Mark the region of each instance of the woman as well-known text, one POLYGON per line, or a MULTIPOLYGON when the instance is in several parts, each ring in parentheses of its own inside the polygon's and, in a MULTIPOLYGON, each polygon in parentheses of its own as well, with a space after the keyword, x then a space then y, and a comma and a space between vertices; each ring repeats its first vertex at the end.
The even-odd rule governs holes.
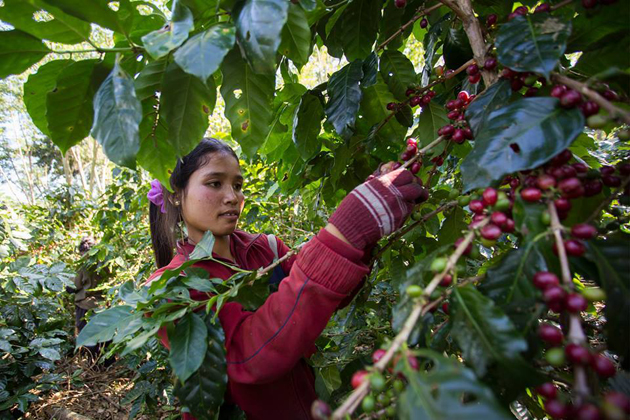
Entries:
MULTIPOLYGON (((288 274, 281 282, 277 291, 255 312, 246 311, 236 302, 226 303, 218 317, 225 332, 228 384, 225 401, 237 404, 246 414, 248 419, 311 419, 310 408, 316 397, 313 373, 306 361, 316 350, 314 343, 325 327, 335 310, 349 302, 359 290, 369 269, 363 261, 369 259, 369 251, 381 237, 400 227, 413 208, 414 203, 425 192, 408 170, 400 169, 377 177, 371 176, 368 181, 360 185, 345 198, 330 219, 328 225, 303 247, 301 251, 281 264, 282 270, 288 274)), ((173 195, 155 184, 149 196, 152 202, 150 211, 151 233, 158 269, 148 281, 156 279, 167 269, 180 266, 209 229, 215 237, 213 257, 245 269, 253 270, 271 264, 276 252, 280 257, 288 252, 288 247, 278 240, 276 250, 265 235, 254 235, 235 229, 244 205, 243 180, 237 156, 229 146, 217 139, 204 139, 191 153, 179 161, 170 178, 173 195), (189 236, 177 244, 177 224, 182 219, 189 236)), ((207 270, 210 276, 226 279, 234 273, 218 262, 206 261, 196 265, 207 270)), ((206 294, 191 291, 191 298, 206 299, 206 294)))

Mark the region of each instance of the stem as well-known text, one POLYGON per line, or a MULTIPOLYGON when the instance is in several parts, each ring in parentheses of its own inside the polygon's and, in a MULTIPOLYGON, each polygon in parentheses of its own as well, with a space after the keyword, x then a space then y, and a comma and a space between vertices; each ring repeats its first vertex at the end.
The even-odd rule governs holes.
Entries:
MULTIPOLYGON (((564 245, 562 237, 563 226, 561 224, 554 203, 550 200, 548 203, 548 211, 551 217, 551 228, 553 232, 560 261, 562 278, 563 285, 573 292, 574 288, 567 255, 564 245)), ((586 343, 586 337, 582 328, 580 315, 572 313, 569 316, 569 331, 568 338, 570 342, 584 346, 586 343)), ((589 393, 586 377, 586 373, 583 366, 574 365, 574 387, 576 394, 577 403, 579 404, 583 398, 587 397, 589 393)))
POLYGON ((402 168, 406 168, 412 165, 412 163, 416 161, 419 157, 421 157, 429 150, 436 146, 440 143, 445 139, 443 136, 440 136, 426 146, 419 150, 417 152, 412 158, 405 162, 402 166, 402 168))
POLYGON ((584 83, 572 79, 554 72, 551 77, 553 81, 563 84, 581 93, 608 111, 613 118, 616 116, 627 124, 630 124, 630 112, 625 111, 613 104, 597 92, 591 89, 584 83))
MULTIPOLYGON (((452 288, 447 290, 443 296, 436 300, 431 302, 427 302, 427 298, 432 293, 443 278, 454 266, 463 253, 466 248, 472 241, 475 235, 475 230, 471 230, 466 235, 464 239, 455 250, 448 260, 445 270, 441 273, 436 274, 424 291, 424 296, 417 300, 412 310, 403 327, 399 333, 395 338, 385 354, 374 366, 374 371, 383 371, 398 350, 407 340, 420 316, 424 314, 437 305, 452 288)), ((369 380, 364 380, 332 415, 332 420, 340 420, 351 414, 365 397, 369 391, 369 380)), ((488 223, 487 218, 476 226, 480 227, 488 223)), ((461 285, 467 284, 462 281, 461 285)))
POLYGON ((295 250, 291 250, 274 262, 265 268, 258 271, 256 278, 260 278, 266 274, 274 269, 274 268, 290 258, 300 250, 306 243, 302 243, 302 244, 298 246, 295 250))
POLYGON ((551 10, 554 11, 560 8, 572 3, 574 1, 572 0, 565 0, 555 5, 551 6, 551 10))
POLYGON ((415 15, 411 20, 404 24, 394 33, 387 39, 377 47, 376 52, 382 49, 388 44, 402 33, 411 25, 420 18, 424 16, 429 14, 435 10, 436 10, 443 5, 439 3, 435 5, 430 7, 423 11, 422 12, 423 5, 418 8, 415 15))

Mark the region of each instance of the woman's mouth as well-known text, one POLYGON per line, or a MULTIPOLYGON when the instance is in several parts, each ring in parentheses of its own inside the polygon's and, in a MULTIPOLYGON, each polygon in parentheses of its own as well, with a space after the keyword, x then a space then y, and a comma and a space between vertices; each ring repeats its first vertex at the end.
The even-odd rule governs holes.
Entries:
POLYGON ((218 216, 221 217, 226 218, 226 219, 231 221, 235 221, 238 219, 239 215, 239 213, 235 211, 230 211, 222 213, 218 216))

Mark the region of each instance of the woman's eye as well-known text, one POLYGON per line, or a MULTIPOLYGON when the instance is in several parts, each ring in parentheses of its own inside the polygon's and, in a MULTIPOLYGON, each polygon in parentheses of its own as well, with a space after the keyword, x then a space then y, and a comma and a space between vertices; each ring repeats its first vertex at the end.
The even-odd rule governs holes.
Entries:
POLYGON ((242 184, 236 184, 235 187, 236 190, 238 191, 242 190, 242 184))
POLYGON ((218 187, 220 186, 220 182, 216 181, 212 182, 210 182, 206 184, 210 186, 213 187, 218 187))

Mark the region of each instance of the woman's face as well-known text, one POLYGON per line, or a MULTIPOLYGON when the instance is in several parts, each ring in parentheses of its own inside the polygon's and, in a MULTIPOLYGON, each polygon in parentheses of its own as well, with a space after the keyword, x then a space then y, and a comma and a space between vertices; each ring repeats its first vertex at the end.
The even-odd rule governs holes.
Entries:
POLYGON ((202 239, 204 233, 209 230, 216 236, 223 236, 231 234, 235 229, 244 205, 244 196, 242 192, 243 179, 238 162, 233 156, 222 152, 217 152, 206 157, 206 162, 191 175, 186 188, 181 197, 182 214, 191 240, 197 243, 202 239))

